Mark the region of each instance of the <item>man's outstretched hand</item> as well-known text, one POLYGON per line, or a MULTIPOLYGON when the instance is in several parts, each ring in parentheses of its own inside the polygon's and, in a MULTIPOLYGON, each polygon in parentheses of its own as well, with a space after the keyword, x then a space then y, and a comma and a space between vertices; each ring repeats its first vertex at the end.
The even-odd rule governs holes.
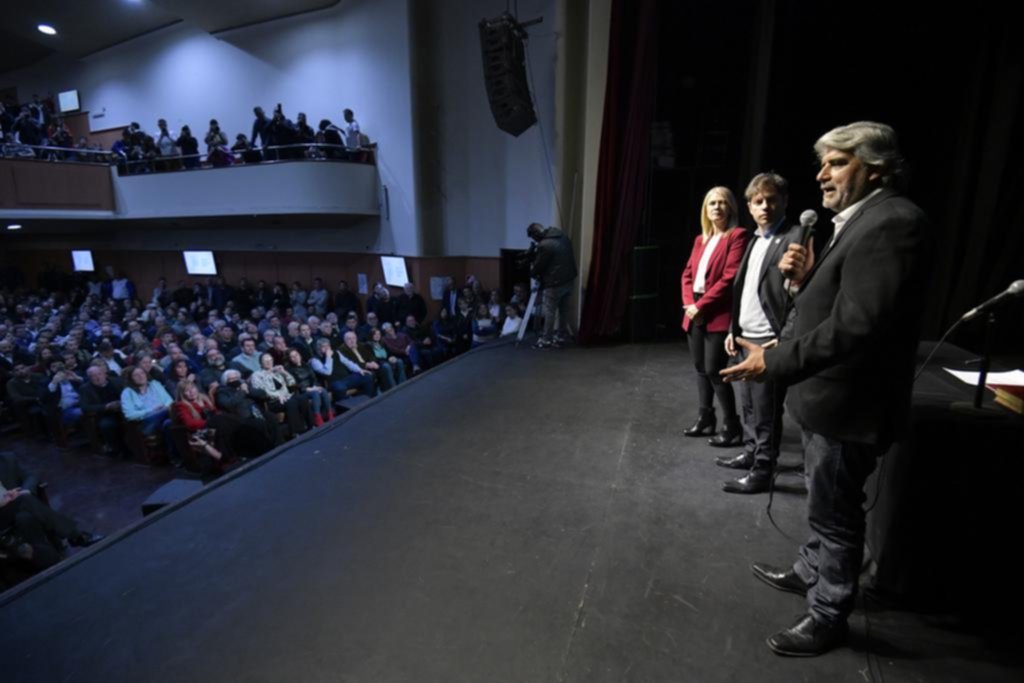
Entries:
POLYGON ((726 382, 744 381, 751 380, 760 381, 766 369, 764 358, 764 350, 778 344, 774 340, 763 347, 759 345, 752 343, 741 337, 735 337, 734 344, 747 350, 748 354, 746 359, 740 363, 722 370, 720 374, 726 382))

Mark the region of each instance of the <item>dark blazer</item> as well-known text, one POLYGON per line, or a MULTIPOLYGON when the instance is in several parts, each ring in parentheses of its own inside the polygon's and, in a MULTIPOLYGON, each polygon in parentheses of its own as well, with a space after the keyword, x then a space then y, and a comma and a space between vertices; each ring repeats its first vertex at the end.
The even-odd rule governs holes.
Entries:
POLYGON ((791 384, 789 406, 796 421, 805 429, 834 439, 885 446, 900 436, 908 417, 928 261, 928 221, 922 211, 913 203, 888 188, 868 200, 845 224, 834 244, 827 246, 802 284, 795 302, 792 336, 765 353, 766 378, 791 384))
MULTIPOLYGON (((776 337, 781 336, 792 301, 785 289, 785 279, 777 265, 791 243, 799 243, 801 232, 799 224, 786 227, 782 225, 772 238, 761 267, 758 283, 758 298, 776 337)), ((739 321, 741 299, 751 252, 755 243, 761 238, 752 234, 734 282, 732 316, 730 332, 735 336, 741 336, 739 321)))
MULTIPOLYGON (((744 228, 733 227, 723 236, 709 261, 705 275, 705 291, 698 305, 708 332, 724 332, 730 329, 733 304, 732 305, 733 284, 747 245, 748 233, 744 228)), ((682 302, 684 308, 694 303, 695 297, 693 290, 694 281, 705 246, 703 235, 697 234, 692 251, 681 277, 682 302)), ((688 331, 690 324, 690 319, 683 315, 682 328, 688 331)))

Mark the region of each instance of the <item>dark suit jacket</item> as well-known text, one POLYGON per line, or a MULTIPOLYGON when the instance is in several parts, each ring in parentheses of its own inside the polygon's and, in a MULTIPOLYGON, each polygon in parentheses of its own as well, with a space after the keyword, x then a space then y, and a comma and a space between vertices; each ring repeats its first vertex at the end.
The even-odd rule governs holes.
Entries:
MULTIPOLYGON (((799 224, 787 227, 783 225, 772 238, 761 267, 758 283, 758 298, 776 337, 781 336, 792 301, 784 288, 785 279, 777 266, 790 244, 799 242, 801 231, 799 224)), ((738 272, 734 284, 731 332, 734 336, 741 336, 739 321, 741 299, 751 252, 754 244, 761 238, 752 234, 738 272)))
POLYGON ((21 488, 35 493, 39 482, 38 477, 34 474, 23 469, 13 454, 8 453, 4 453, 0 455, 0 482, 7 489, 21 488))
POLYGON ((927 275, 929 224, 921 209, 892 190, 884 190, 866 202, 845 224, 834 244, 826 248, 803 283, 794 305, 793 336, 765 353, 766 379, 791 383, 789 406, 796 421, 809 431, 840 440, 885 446, 900 436, 908 417, 917 343, 924 300, 923 284, 927 275))

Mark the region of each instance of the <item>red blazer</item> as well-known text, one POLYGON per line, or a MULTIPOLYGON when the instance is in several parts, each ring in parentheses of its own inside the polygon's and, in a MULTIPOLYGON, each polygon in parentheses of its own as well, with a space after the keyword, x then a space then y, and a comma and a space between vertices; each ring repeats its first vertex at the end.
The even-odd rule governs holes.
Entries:
MULTIPOLYGON (((720 240, 708 263, 705 281, 705 292, 697 305, 701 311, 707 332, 725 332, 729 330, 731 320, 733 289, 733 282, 740 267, 749 237, 748 232, 744 228, 733 227, 720 240)), ((703 234, 696 236, 694 246, 681 278, 682 300, 684 308, 695 303, 693 283, 704 249, 703 234)), ((688 331, 691 320, 683 315, 682 328, 688 331)))

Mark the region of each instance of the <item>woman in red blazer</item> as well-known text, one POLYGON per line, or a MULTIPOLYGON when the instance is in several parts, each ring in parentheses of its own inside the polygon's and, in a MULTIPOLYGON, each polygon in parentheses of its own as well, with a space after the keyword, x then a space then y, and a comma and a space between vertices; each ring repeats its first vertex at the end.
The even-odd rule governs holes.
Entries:
POLYGON ((713 187, 705 196, 701 211, 702 234, 697 236, 690 257, 682 274, 683 329, 687 331, 690 352, 697 374, 700 413, 694 425, 684 432, 687 436, 715 435, 708 442, 712 445, 726 447, 742 444, 742 427, 737 414, 733 387, 723 382, 719 372, 726 367, 728 357, 723 346, 731 321, 733 282, 741 264, 748 240, 747 230, 732 226, 738 221, 738 205, 732 192, 726 187, 713 187), (724 425, 720 434, 715 434, 717 424, 712 397, 716 395, 723 414, 724 425))

